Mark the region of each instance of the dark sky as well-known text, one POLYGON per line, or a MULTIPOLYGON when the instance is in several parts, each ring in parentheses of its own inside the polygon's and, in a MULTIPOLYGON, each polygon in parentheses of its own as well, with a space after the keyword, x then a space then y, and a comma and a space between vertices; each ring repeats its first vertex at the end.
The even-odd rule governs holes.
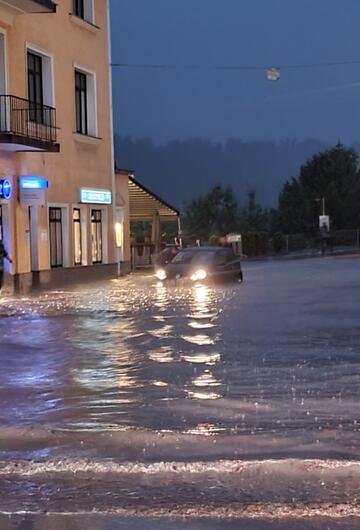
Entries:
MULTIPOLYGON (((348 66, 283 69, 281 80, 276 83, 267 82, 264 71, 174 70, 129 69, 115 68, 113 72, 115 130, 120 135, 148 136, 157 142, 197 136, 214 140, 224 140, 229 137, 245 139, 317 138, 329 142, 341 140, 349 144, 360 139, 360 64, 348 66)), ((360 60, 360 0, 111 0, 113 62, 152 64, 250 65, 273 66, 360 60)))

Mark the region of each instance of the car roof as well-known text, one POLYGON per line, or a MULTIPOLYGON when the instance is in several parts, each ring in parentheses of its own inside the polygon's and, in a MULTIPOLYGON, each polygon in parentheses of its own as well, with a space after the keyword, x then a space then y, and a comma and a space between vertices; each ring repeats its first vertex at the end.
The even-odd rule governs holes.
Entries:
POLYGON ((193 247, 187 247, 183 249, 180 250, 185 251, 212 251, 214 252, 219 250, 230 249, 231 251, 231 247, 210 246, 202 246, 200 247, 197 246, 193 247))

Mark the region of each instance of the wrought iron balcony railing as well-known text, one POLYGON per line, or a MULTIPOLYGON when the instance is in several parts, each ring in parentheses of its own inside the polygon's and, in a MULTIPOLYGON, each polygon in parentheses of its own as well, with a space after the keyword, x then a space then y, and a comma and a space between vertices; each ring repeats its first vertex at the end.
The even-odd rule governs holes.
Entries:
POLYGON ((52 107, 31 102, 25 99, 10 95, 0 95, 0 143, 8 142, 8 143, 25 145, 40 150, 58 150, 56 147, 57 134, 56 121, 56 109, 52 107))

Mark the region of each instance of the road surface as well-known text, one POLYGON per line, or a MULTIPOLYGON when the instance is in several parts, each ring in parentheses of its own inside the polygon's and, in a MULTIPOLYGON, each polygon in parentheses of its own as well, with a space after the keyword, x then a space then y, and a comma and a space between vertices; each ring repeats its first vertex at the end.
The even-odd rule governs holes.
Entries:
POLYGON ((0 512, 4 513, 0 528, 30 530, 70 528, 104 529, 131 528, 160 528, 178 529, 247 528, 359 528, 360 468, 359 404, 360 390, 360 259, 339 257, 291 261, 264 261, 244 264, 245 283, 213 286, 159 285, 150 277, 138 275, 106 283, 100 283, 23 298, 2 298, 0 302, 0 361, 0 512))

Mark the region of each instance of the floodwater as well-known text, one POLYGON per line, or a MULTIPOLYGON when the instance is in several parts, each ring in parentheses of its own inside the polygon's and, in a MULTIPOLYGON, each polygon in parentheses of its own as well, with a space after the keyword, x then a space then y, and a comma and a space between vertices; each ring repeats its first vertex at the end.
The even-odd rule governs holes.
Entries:
POLYGON ((150 519, 127 519, 140 516, 155 519, 153 528, 258 528, 357 528, 360 524, 358 504, 360 497, 360 259, 352 257, 290 261, 259 261, 244 265, 245 282, 215 286, 159 285, 151 277, 142 275, 24 298, 0 299, 0 499, 0 529, 79 529, 152 528, 150 519))

